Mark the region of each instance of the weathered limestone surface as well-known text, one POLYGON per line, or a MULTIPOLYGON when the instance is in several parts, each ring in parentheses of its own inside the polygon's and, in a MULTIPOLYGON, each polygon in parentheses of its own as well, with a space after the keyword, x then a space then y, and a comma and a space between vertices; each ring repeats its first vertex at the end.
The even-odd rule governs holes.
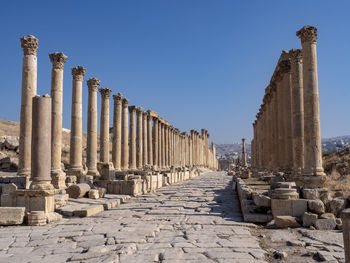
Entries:
POLYGON ((27 262, 35 260, 42 262, 86 261, 107 262, 165 262, 229 262, 236 263, 240 262, 262 263, 265 251, 261 249, 256 238, 251 235, 249 225, 242 222, 237 197, 233 195, 229 183, 231 179, 222 173, 209 173, 189 181, 159 190, 157 194, 152 194, 132 198, 131 202, 124 204, 117 208, 103 212, 91 218, 84 218, 64 219, 59 223, 55 223, 45 226, 21 229, 10 227, 0 229, 1 245, 0 262, 27 262), (19 246, 22 253, 17 253, 19 246))
POLYGON ((121 148, 122 126, 122 95, 123 94, 119 93, 117 95, 113 95, 114 104, 113 123, 113 135, 112 156, 112 162, 116 170, 119 171, 121 170, 121 148))
POLYGON ((62 140, 62 117, 63 95, 63 72, 64 64, 68 58, 62 53, 57 52, 49 54, 50 61, 52 62, 51 81, 51 88, 52 110, 51 140, 51 171, 52 183, 56 189, 65 189, 65 181, 66 177, 64 173, 61 168, 61 162, 62 140))
POLYGON ((99 91, 101 94, 101 108, 100 129, 100 161, 104 163, 108 163, 109 161, 109 98, 112 91, 113 90, 111 90, 107 88, 100 88, 99 91))
POLYGON ((123 98, 122 103, 122 134, 121 145, 122 149, 121 164, 121 169, 124 170, 128 170, 129 166, 129 148, 128 123, 128 108, 129 100, 125 98, 123 98))
POLYGON ((31 158, 31 146, 32 124, 32 98, 36 95, 37 89, 37 59, 38 39, 33 36, 29 35, 21 38, 21 45, 24 53, 22 69, 22 85, 21 102, 20 125, 19 153, 18 175, 30 176, 31 158))
POLYGON ((98 175, 97 166, 97 129, 98 131, 97 122, 97 91, 101 81, 96 78, 91 78, 87 81, 88 89, 88 116, 87 127, 87 150, 86 148, 87 156, 87 160, 86 164, 88 169, 87 174, 94 176, 98 175))
POLYGON ((83 172, 82 161, 82 84, 86 69, 81 66, 76 67, 72 68, 73 82, 72 100, 71 121, 70 147, 70 165, 69 169, 67 173, 70 175, 76 175, 80 181, 83 172))

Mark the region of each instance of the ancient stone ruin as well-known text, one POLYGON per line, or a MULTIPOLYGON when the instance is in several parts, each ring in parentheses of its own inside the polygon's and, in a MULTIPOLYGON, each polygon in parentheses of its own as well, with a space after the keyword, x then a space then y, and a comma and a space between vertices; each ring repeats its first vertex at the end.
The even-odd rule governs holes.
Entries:
MULTIPOLYGON (((69 198, 81 198, 85 196, 92 199, 102 198, 106 194, 118 194, 135 196, 145 194, 167 185, 188 180, 197 176, 203 171, 216 170, 218 166, 215 144, 209 145, 209 133, 204 129, 199 132, 192 130, 190 135, 177 129, 155 111, 129 105, 129 100, 119 93, 113 95, 113 132, 110 136, 109 111, 111 90, 107 88, 99 88, 100 80, 96 78, 87 79, 88 102, 86 163, 83 158, 82 96, 86 69, 81 66, 72 67, 72 94, 70 144, 70 161, 68 169, 63 168, 61 157, 62 147, 63 72, 67 56, 58 52, 49 54, 49 58, 52 63, 51 80, 51 95, 37 96, 37 59, 38 39, 31 35, 21 38, 21 46, 24 52, 23 62, 20 124, 18 177, 7 178, 1 188, 0 225, 21 224, 25 222, 30 225, 43 225, 60 219, 65 212, 64 208, 67 204, 69 198), (98 134, 97 97, 100 91, 101 99, 100 134, 98 134)), ((92 214, 91 210, 77 211, 75 215, 92 214)), ((111 206, 109 202, 106 207, 111 206)))

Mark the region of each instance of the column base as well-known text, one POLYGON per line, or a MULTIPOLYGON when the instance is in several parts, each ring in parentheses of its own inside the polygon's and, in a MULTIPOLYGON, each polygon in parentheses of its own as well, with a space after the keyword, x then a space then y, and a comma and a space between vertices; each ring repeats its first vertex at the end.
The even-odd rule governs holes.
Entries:
POLYGON ((295 175, 290 176, 290 180, 295 181, 296 185, 301 188, 324 188, 326 179, 326 175, 324 173, 320 175, 309 175, 301 174, 303 175, 297 174, 293 174, 295 175))
POLYGON ((85 182, 84 173, 84 171, 82 167, 72 167, 70 168, 69 168, 66 174, 68 176, 76 176, 77 180, 78 183, 85 182))
POLYGON ((61 169, 57 169, 55 170, 51 170, 51 177, 52 181, 51 182, 55 189, 59 189, 63 190, 66 189, 66 185, 65 181, 66 179, 66 175, 61 169))
POLYGON ((46 213, 54 212, 54 200, 55 190, 30 190, 26 189, 22 190, 23 189, 19 190, 16 190, 15 195, 16 193, 16 206, 19 207, 24 207, 26 208, 26 212, 29 213, 33 211, 42 211, 46 213))

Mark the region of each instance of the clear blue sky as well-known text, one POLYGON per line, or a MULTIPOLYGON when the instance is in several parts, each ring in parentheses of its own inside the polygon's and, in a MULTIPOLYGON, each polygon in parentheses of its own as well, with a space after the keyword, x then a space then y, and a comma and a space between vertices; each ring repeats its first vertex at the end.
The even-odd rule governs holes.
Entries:
POLYGON ((112 88, 114 94, 120 92, 130 99, 130 104, 154 110, 182 131, 205 128, 209 130, 212 140, 218 143, 232 143, 244 137, 250 140, 252 136, 252 124, 282 49, 300 48, 300 41, 295 35, 296 31, 306 24, 317 26, 319 30, 318 55, 322 137, 327 137, 350 134, 350 89, 349 85, 350 69, 350 1, 343 0, 335 1, 304 0, 285 1, 183 0, 95 1, 1 1, 0 8, 1 57, 0 62, 0 119, 19 120, 20 110, 22 51, 19 38, 30 33, 39 39, 38 60, 38 94, 50 93, 51 64, 47 54, 53 52, 64 52, 68 57, 64 73, 64 93, 63 126, 70 129, 71 93, 72 83, 71 68, 81 64, 87 69, 83 89, 83 126, 86 131, 87 93, 86 80, 91 77, 100 78, 102 87, 112 88))

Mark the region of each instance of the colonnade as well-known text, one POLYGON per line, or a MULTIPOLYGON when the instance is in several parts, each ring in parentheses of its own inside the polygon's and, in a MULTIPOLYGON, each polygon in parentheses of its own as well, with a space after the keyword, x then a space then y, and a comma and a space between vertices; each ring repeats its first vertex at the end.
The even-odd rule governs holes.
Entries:
MULTIPOLYGON (((83 116, 82 107, 83 82, 86 70, 83 66, 77 66, 71 69, 72 80, 71 130, 70 135, 70 161, 68 171, 63 171, 61 165, 62 129, 63 83, 63 71, 67 56, 59 52, 48 54, 52 63, 51 92, 52 101, 51 106, 51 173, 52 183, 56 189, 64 189, 66 176, 76 176, 80 181, 88 176, 92 179, 99 176, 97 167, 98 161, 98 141, 97 90, 101 95, 100 138, 100 154, 99 162, 104 163, 113 163, 114 169, 118 171, 163 170, 199 166, 217 169, 218 165, 216 154, 215 144, 209 145, 209 133, 203 128, 200 133, 191 129, 190 136, 187 132, 182 133, 154 111, 150 110, 146 111, 139 107, 129 105, 129 100, 119 93, 113 96, 113 122, 112 149, 110 149, 109 101, 112 90, 105 88, 98 89, 101 80, 94 78, 87 79, 88 95, 86 170, 83 165, 83 133, 82 120, 83 116)), ((31 173, 32 113, 32 99, 36 96, 37 82, 37 59, 38 39, 30 35, 21 38, 21 46, 24 52, 22 78, 22 86, 19 157, 19 169, 18 174, 29 177, 31 173)))
POLYGON ((323 187, 325 177, 322 166, 322 153, 320 127, 319 102, 318 88, 316 42, 317 38, 317 28, 310 26, 305 26, 295 34, 301 39, 302 49, 294 49, 282 52, 270 82, 266 89, 262 104, 253 124, 254 134, 252 142, 252 166, 254 167, 290 173, 297 184, 306 187, 323 187))

